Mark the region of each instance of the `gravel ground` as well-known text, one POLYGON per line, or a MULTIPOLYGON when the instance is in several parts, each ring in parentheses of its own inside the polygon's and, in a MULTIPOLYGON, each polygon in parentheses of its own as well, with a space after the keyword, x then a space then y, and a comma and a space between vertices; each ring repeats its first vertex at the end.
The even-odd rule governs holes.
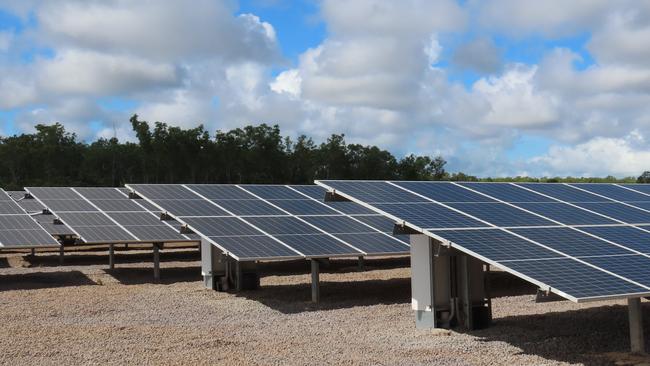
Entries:
MULTIPOLYGON (((335 260, 321 274, 321 305, 310 304, 308 262, 266 263, 262 265, 262 289, 238 294, 213 292, 202 287, 197 252, 165 249, 162 253, 162 281, 153 283, 149 251, 118 252, 116 271, 107 271, 105 252, 77 252, 67 256, 65 265, 59 267, 56 254, 41 254, 31 259, 24 253, 0 253, 0 363, 9 365, 36 364, 138 364, 318 365, 323 364, 363 365, 558 365, 562 364, 617 365, 650 364, 650 359, 625 354, 629 346, 626 308, 621 300, 577 305, 566 301, 541 304, 533 303, 534 288, 504 273, 494 273, 491 285, 497 297, 493 299, 494 324, 491 328, 475 331, 421 331, 415 329, 410 308, 410 284, 407 258, 368 259, 364 273, 356 271, 356 260, 335 260)), ((645 319, 650 321, 650 305, 645 304, 645 319)))

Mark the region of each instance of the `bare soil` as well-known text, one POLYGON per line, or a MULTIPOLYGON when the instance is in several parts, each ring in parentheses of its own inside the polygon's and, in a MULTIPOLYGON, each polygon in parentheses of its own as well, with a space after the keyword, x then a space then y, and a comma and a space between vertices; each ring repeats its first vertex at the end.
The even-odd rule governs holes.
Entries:
MULTIPOLYGON (((332 260, 329 268, 322 268, 321 305, 310 304, 308 262, 261 263, 261 289, 236 293, 216 292, 203 288, 197 250, 177 249, 162 251, 162 280, 153 282, 149 250, 118 250, 116 270, 107 270, 107 252, 94 250, 67 253, 65 264, 59 266, 57 253, 38 253, 35 258, 23 253, 0 252, 0 364, 15 365, 111 364, 166 365, 190 364, 259 365, 544 365, 584 364, 589 365, 650 365, 650 358, 629 355, 627 309, 623 301, 576 304, 564 301, 540 304, 533 303, 535 288, 505 273, 494 273, 491 279, 494 323, 490 328, 474 331, 452 330, 423 331, 415 329, 410 303, 410 286, 408 258, 366 259, 365 271, 359 273, 356 260, 332 260)), ((650 305, 644 302, 646 328, 650 327, 650 305)))

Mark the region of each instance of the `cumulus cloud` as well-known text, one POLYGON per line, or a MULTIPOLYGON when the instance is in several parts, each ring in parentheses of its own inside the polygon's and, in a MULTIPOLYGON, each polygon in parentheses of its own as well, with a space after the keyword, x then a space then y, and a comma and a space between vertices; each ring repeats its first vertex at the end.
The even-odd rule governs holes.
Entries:
POLYGON ((102 1, 54 0, 45 2, 0 0, 2 6, 34 23, 21 33, 0 33, 0 108, 17 111, 15 125, 28 132, 35 123, 60 121, 84 138, 109 137, 132 139, 127 116, 136 111, 143 119, 190 127, 203 123, 209 130, 233 128, 252 123, 277 123, 290 135, 305 133, 320 140, 332 133, 344 133, 350 142, 378 144, 397 153, 442 154, 449 159, 451 168, 481 175, 536 174, 635 174, 650 167, 642 167, 648 157, 650 126, 650 20, 650 5, 632 0, 613 2, 597 0, 526 2, 511 0, 468 1, 438 0, 434 1, 324 0, 318 4, 328 32, 322 41, 302 53, 292 66, 282 59, 278 37, 272 24, 254 14, 238 14, 235 1, 138 1, 114 0, 102 1), (506 50, 495 45, 494 36, 519 42, 527 37, 558 39, 591 34, 583 49, 547 48, 538 64, 509 61, 506 50), (522 135, 542 136, 554 145, 549 151, 534 158, 506 159, 508 152, 522 135), (133 110, 108 110, 101 105, 101 99, 115 96, 133 101, 133 110), (464 82, 455 81, 449 70, 478 72, 478 79, 464 82), (46 52, 36 52, 29 61, 15 62, 31 46, 46 52), (578 69, 587 53, 596 62, 578 69), (595 165, 599 158, 622 161, 595 165))

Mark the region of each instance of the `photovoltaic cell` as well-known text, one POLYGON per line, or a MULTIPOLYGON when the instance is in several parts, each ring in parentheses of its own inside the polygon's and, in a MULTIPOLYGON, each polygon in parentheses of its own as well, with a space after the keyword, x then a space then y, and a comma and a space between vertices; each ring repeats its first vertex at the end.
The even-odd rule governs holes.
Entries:
POLYGON ((650 254, 650 232, 640 230, 634 227, 626 226, 598 226, 594 227, 582 227, 579 229, 588 232, 597 236, 624 246, 643 253, 650 254))
POLYGON ((208 237, 229 236, 263 235, 263 233, 249 225, 245 222, 235 217, 188 217, 183 219, 192 229, 208 237))
POLYGON ((568 259, 536 260, 508 262, 507 266, 513 270, 548 285, 553 289, 558 290, 575 298, 588 298, 639 294, 648 293, 647 289, 574 260, 568 259))
POLYGON ((358 221, 344 216, 308 216, 303 218, 304 220, 326 232, 334 234, 341 233, 376 233, 376 230, 358 221))
POLYGON ((608 255, 614 255, 631 254, 632 252, 589 235, 573 229, 564 227, 558 227, 556 228, 548 228, 512 229, 511 231, 537 242, 574 257, 608 255))
POLYGON ((405 191, 386 182, 376 181, 327 181, 328 185, 334 189, 348 194, 362 201, 370 204, 381 203, 407 203, 430 202, 430 200, 423 198, 405 191))
POLYGON ((576 205, 592 211, 600 213, 607 216, 621 221, 625 223, 636 224, 650 223, 650 212, 644 211, 615 202, 600 202, 598 203, 575 203, 576 205))
POLYGON ((618 222, 599 215, 561 202, 544 202, 542 203, 514 203, 514 205, 538 214, 566 225, 586 225, 615 224, 618 222))
POLYGON ((557 202, 554 200, 544 196, 521 188, 512 184, 500 183, 478 183, 464 182, 459 184, 490 196, 502 201, 507 202, 557 202))
POLYGON ((300 199, 290 200, 287 199, 283 200, 269 200, 270 203, 294 215, 338 215, 338 213, 331 208, 310 199, 300 199))
POLYGON ((515 183, 518 185, 566 202, 610 202, 610 200, 590 193, 579 190, 567 185, 556 183, 515 183))
POLYGON ((556 223, 524 211, 502 203, 448 203, 448 205, 473 216, 486 221, 494 225, 507 227, 510 226, 542 226, 557 225, 556 223))
POLYGON ((352 244, 357 248, 365 252, 376 253, 402 253, 408 250, 408 246, 404 244, 405 243, 394 238, 380 233, 363 233, 341 234, 333 234, 338 238, 348 243, 352 244))
POLYGON ((650 194, 650 184, 622 184, 623 187, 629 188, 642 193, 649 194, 650 194))
POLYGON ((285 213, 269 204, 263 201, 256 199, 248 199, 244 200, 214 200, 218 205, 238 216, 273 215, 285 215, 285 213))
POLYGON ((181 200, 177 199, 159 199, 155 202, 167 211, 174 214, 176 216, 229 216, 230 214, 208 201, 199 198, 197 199, 185 199, 181 200))
POLYGON ((319 230, 301 221, 294 217, 289 216, 279 217, 272 217, 268 216, 266 217, 247 217, 246 221, 271 235, 290 234, 317 234, 321 232, 319 230))
POLYGON ((430 182, 394 181, 392 183, 429 198, 439 202, 496 202, 495 200, 473 192, 462 187, 446 182, 434 183, 430 182))
POLYGON ((616 256, 600 257, 584 258, 583 260, 589 263, 604 269, 615 274, 632 280, 642 285, 650 287, 650 258, 642 255, 627 255, 625 256, 616 256))
POLYGON ((411 224, 424 228, 450 228, 473 227, 488 227, 488 225, 435 203, 425 203, 403 204, 393 203, 395 204, 374 204, 374 207, 388 214, 398 217, 408 217, 411 224))
POLYGON ((215 200, 234 200, 251 199, 255 199, 255 197, 234 185, 204 185, 188 184, 187 187, 203 196, 208 199, 215 200))
POLYGON ((242 259, 275 258, 279 257, 300 258, 299 254, 279 242, 268 236, 264 235, 256 235, 258 236, 215 237, 209 238, 227 251, 237 257, 242 259))
POLYGON ((241 186, 244 190, 250 192, 259 197, 263 199, 271 200, 278 199, 304 199, 305 197, 299 193, 291 189, 284 186, 274 185, 244 185, 246 186, 241 186))
POLYGON ((614 200, 621 201, 643 201, 650 202, 650 196, 639 193, 611 184, 596 184, 583 183, 579 184, 571 184, 571 186, 586 190, 593 193, 605 196, 614 200))
POLYGON ((499 229, 485 229, 481 230, 437 230, 432 233, 453 243, 461 246, 479 255, 493 260, 499 262, 512 260, 535 259, 545 259, 562 257, 562 255, 542 247, 538 245, 499 229))
POLYGON ((312 235, 275 235, 276 238, 302 253, 308 256, 323 256, 350 255, 355 256, 363 254, 338 240, 337 239, 325 234, 314 234, 312 235))

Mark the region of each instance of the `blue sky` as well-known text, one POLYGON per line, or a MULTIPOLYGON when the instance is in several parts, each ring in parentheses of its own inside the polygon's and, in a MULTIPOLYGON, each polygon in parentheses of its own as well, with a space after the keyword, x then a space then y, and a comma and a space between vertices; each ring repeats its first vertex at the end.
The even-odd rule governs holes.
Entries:
POLYGON ((441 0, 432 1, 328 0, 317 1, 255 0, 229 1, 198 0, 190 6, 179 0, 124 2, 120 1, 88 2, 73 0, 32 2, 0 0, 0 134, 7 135, 33 131, 34 124, 60 122, 87 141, 116 134, 123 140, 134 139, 127 120, 135 112, 144 119, 191 127, 203 122, 211 131, 255 123, 277 123, 287 135, 308 134, 320 142, 333 133, 345 133, 349 142, 376 144, 397 154, 441 154, 449 160, 449 169, 484 176, 523 175, 637 175, 649 168, 650 147, 646 136, 650 129, 650 6, 634 1, 600 1, 567 3, 555 0, 540 3, 509 0, 467 1, 441 0))

